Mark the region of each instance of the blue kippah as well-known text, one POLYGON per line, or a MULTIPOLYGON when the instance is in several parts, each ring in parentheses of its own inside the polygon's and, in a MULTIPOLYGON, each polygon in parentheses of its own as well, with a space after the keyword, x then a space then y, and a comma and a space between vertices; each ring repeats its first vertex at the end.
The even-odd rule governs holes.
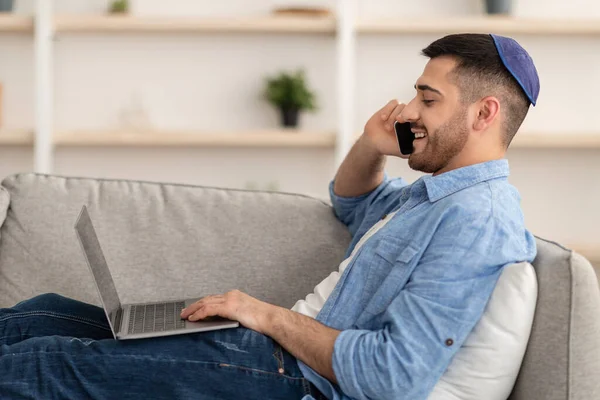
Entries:
POLYGON ((520 46, 514 39, 493 34, 491 35, 499 55, 504 65, 509 72, 516 80, 521 87, 532 104, 535 106, 540 89, 540 84, 538 74, 532 59, 523 47, 520 46))

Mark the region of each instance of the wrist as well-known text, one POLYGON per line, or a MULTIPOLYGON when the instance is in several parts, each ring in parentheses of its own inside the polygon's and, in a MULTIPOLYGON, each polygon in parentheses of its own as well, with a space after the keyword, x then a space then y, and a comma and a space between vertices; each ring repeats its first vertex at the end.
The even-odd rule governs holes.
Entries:
POLYGON ((261 312, 261 319, 259 323, 260 327, 260 332, 265 335, 272 337, 274 335, 275 327, 281 325, 282 315, 281 311, 282 311, 281 307, 275 306, 276 305, 267 304, 268 306, 262 314, 261 312))
POLYGON ((383 155, 378 148, 376 143, 375 140, 367 133, 365 132, 360 136, 359 141, 363 150, 375 157, 382 157, 383 155))

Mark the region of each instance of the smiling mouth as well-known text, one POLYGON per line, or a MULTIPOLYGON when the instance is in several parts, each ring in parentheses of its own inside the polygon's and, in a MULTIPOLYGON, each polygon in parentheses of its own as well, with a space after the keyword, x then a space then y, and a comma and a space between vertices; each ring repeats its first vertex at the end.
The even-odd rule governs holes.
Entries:
POLYGON ((421 139, 427 136, 428 135, 424 132, 414 132, 415 138, 415 140, 420 139, 421 139))

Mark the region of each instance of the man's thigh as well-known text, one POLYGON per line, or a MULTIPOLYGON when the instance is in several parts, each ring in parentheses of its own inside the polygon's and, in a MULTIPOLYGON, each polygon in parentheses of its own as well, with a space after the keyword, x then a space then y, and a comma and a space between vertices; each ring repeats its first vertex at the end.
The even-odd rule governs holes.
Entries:
POLYGON ((113 338, 103 308, 81 302, 52 293, 46 293, 21 302, 11 308, 0 308, 0 344, 10 345, 34 337, 42 337, 54 335, 94 339, 98 340, 113 338))
POLYGON ((183 399, 292 398, 300 398, 310 390, 297 366, 296 360, 268 337, 244 328, 239 328, 157 338, 125 341, 81 339, 57 336, 29 339, 13 345, 0 347, 0 393, 12 394, 16 398, 29 396, 33 398, 130 398, 183 399))

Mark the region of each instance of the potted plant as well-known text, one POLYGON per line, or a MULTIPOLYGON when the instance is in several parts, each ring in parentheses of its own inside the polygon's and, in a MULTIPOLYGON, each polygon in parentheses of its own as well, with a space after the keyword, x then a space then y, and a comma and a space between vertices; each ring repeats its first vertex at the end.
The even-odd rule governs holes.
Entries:
POLYGON ((112 1, 109 8, 109 12, 115 14, 122 13, 120 14, 127 13, 129 9, 129 1, 127 0, 116 0, 112 1))
POLYGON ((507 15, 511 13, 512 0, 486 0, 486 10, 488 14, 493 15, 507 15))
POLYGON ((296 127, 298 124, 298 118, 299 112, 303 110, 310 111, 316 110, 315 95, 307 86, 304 71, 301 69, 293 73, 287 72, 280 72, 278 75, 267 78, 267 85, 265 95, 268 101, 279 109, 281 114, 281 121, 284 127, 296 127))
POLYGON ((14 2, 13 0, 0 0, 0 12, 10 12, 13 10, 14 2))

